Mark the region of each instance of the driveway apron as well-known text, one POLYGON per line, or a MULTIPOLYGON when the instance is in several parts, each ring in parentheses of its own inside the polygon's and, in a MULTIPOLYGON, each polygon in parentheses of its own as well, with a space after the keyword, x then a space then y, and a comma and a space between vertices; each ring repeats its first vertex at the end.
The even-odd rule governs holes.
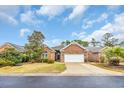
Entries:
POLYGON ((124 73, 114 71, 108 70, 98 67, 91 65, 87 63, 64 63, 66 64, 66 68, 68 68, 63 72, 60 74, 63 76, 123 76, 124 74, 124 73))

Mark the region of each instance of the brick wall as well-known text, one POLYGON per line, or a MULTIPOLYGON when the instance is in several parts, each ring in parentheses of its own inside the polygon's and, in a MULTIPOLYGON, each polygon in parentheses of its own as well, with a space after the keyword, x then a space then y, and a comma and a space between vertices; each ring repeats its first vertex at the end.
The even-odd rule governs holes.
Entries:
POLYGON ((51 50, 49 47, 45 47, 44 50, 45 51, 47 51, 48 55, 48 59, 53 60, 55 60, 55 51, 51 50))
MULTIPOLYGON (((71 44, 71 45, 61 51, 61 60, 60 58, 61 62, 64 62, 64 54, 84 54, 85 58, 86 58, 87 58, 87 54, 86 50, 82 48, 76 44, 71 44)), ((85 59, 85 60, 86 60, 87 59, 85 59)))
POLYGON ((93 53, 94 52, 88 52, 88 61, 91 62, 99 62, 100 58, 100 56, 98 55, 101 55, 97 52, 93 53))

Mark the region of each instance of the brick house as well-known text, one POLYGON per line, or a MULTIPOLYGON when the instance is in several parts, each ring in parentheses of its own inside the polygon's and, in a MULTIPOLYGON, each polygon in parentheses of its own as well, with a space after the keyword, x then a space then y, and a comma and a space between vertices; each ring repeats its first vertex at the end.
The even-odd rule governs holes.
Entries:
POLYGON ((7 42, 1 46, 0 47, 0 53, 4 51, 6 50, 4 49, 10 48, 14 48, 18 51, 20 52, 24 52, 24 47, 19 45, 14 44, 7 42))
MULTIPOLYGON (((42 58, 47 59, 53 60, 61 62, 82 62, 95 61, 99 62, 100 58, 100 50, 103 48, 99 47, 84 47, 77 43, 75 42, 73 42, 68 45, 62 45, 56 46, 51 48, 46 45, 44 45, 44 51, 42 55, 41 56, 42 58)), ((4 51, 7 48, 14 48, 18 51, 23 52, 25 51, 23 46, 15 45, 17 44, 8 43, 6 43, 0 47, 0 52, 4 51)))
POLYGON ((56 51, 55 56, 55 60, 62 62, 83 62, 94 61, 99 62, 100 60, 100 49, 101 51, 102 47, 84 47, 79 44, 75 42, 74 42, 70 43, 70 44, 66 46, 62 45, 54 47, 51 47, 56 51))

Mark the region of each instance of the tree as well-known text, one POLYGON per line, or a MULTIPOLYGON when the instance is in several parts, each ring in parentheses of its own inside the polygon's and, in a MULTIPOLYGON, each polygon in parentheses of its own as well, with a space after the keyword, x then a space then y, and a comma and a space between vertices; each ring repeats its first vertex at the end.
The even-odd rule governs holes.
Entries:
MULTIPOLYGON (((4 52, 2 52, 0 58, 2 58, 2 59, 6 60, 7 63, 6 63, 6 65, 8 64, 8 65, 14 65, 18 63, 22 62, 20 55, 21 53, 13 48, 7 48, 7 49, 6 48, 4 52)), ((5 64, 5 63, 4 64, 5 64)))
POLYGON ((60 43, 63 45, 67 45, 71 43, 71 41, 67 40, 64 41, 60 43))
POLYGON ((97 45, 101 42, 96 41, 95 38, 92 38, 91 42, 90 42, 93 47, 99 46, 97 45))
POLYGON ((124 41, 123 41, 118 45, 124 47, 124 41))
POLYGON ((90 44, 86 41, 78 40, 73 40, 72 43, 73 41, 76 42, 85 47, 88 47, 89 45, 90 44))
POLYGON ((79 40, 75 40, 69 41, 70 40, 66 40, 61 43, 63 45, 67 45, 71 43, 72 42, 76 42, 81 45, 85 47, 88 47, 89 43, 86 41, 79 40))
POLYGON ((116 45, 118 41, 118 39, 114 38, 112 34, 111 33, 107 33, 105 34, 104 34, 102 39, 104 47, 105 46, 107 46, 112 47, 116 45))
POLYGON ((41 55, 43 51, 43 46, 44 48, 43 44, 44 38, 45 38, 43 34, 41 32, 35 31, 34 31, 31 36, 28 36, 28 42, 25 46, 26 53, 29 55, 30 60, 35 59, 36 60, 40 60, 41 59, 41 55))

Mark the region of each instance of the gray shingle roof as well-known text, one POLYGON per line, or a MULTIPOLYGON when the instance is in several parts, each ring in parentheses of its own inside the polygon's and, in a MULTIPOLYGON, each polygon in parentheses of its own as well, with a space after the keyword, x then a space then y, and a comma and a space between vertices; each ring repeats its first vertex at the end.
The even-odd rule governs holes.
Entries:
POLYGON ((103 47, 85 47, 88 51, 95 52, 100 52, 103 47))
MULTIPOLYGON (((100 50, 104 47, 83 47, 85 48, 89 51, 94 52, 100 52, 100 50)), ((60 45, 58 46, 52 47, 52 49, 57 50, 59 50, 65 47, 64 45, 60 45)))
POLYGON ((57 50, 59 50, 65 47, 64 45, 60 45, 58 46, 52 47, 52 49, 57 50))
MULTIPOLYGON (((22 46, 14 44, 8 42, 6 43, 2 46, 8 45, 8 44, 12 46, 17 50, 20 52, 24 52, 25 51, 24 46, 22 46)), ((101 47, 85 47, 88 51, 95 52, 101 52, 99 51, 103 48, 101 47)), ((59 45, 51 48, 54 50, 59 50, 65 47, 65 45, 59 45)), ((47 45, 43 45, 46 47, 47 47, 47 45)))
POLYGON ((25 51, 24 46, 22 46, 14 44, 7 42, 2 46, 9 45, 11 45, 13 47, 18 51, 20 52, 24 52, 25 51))

